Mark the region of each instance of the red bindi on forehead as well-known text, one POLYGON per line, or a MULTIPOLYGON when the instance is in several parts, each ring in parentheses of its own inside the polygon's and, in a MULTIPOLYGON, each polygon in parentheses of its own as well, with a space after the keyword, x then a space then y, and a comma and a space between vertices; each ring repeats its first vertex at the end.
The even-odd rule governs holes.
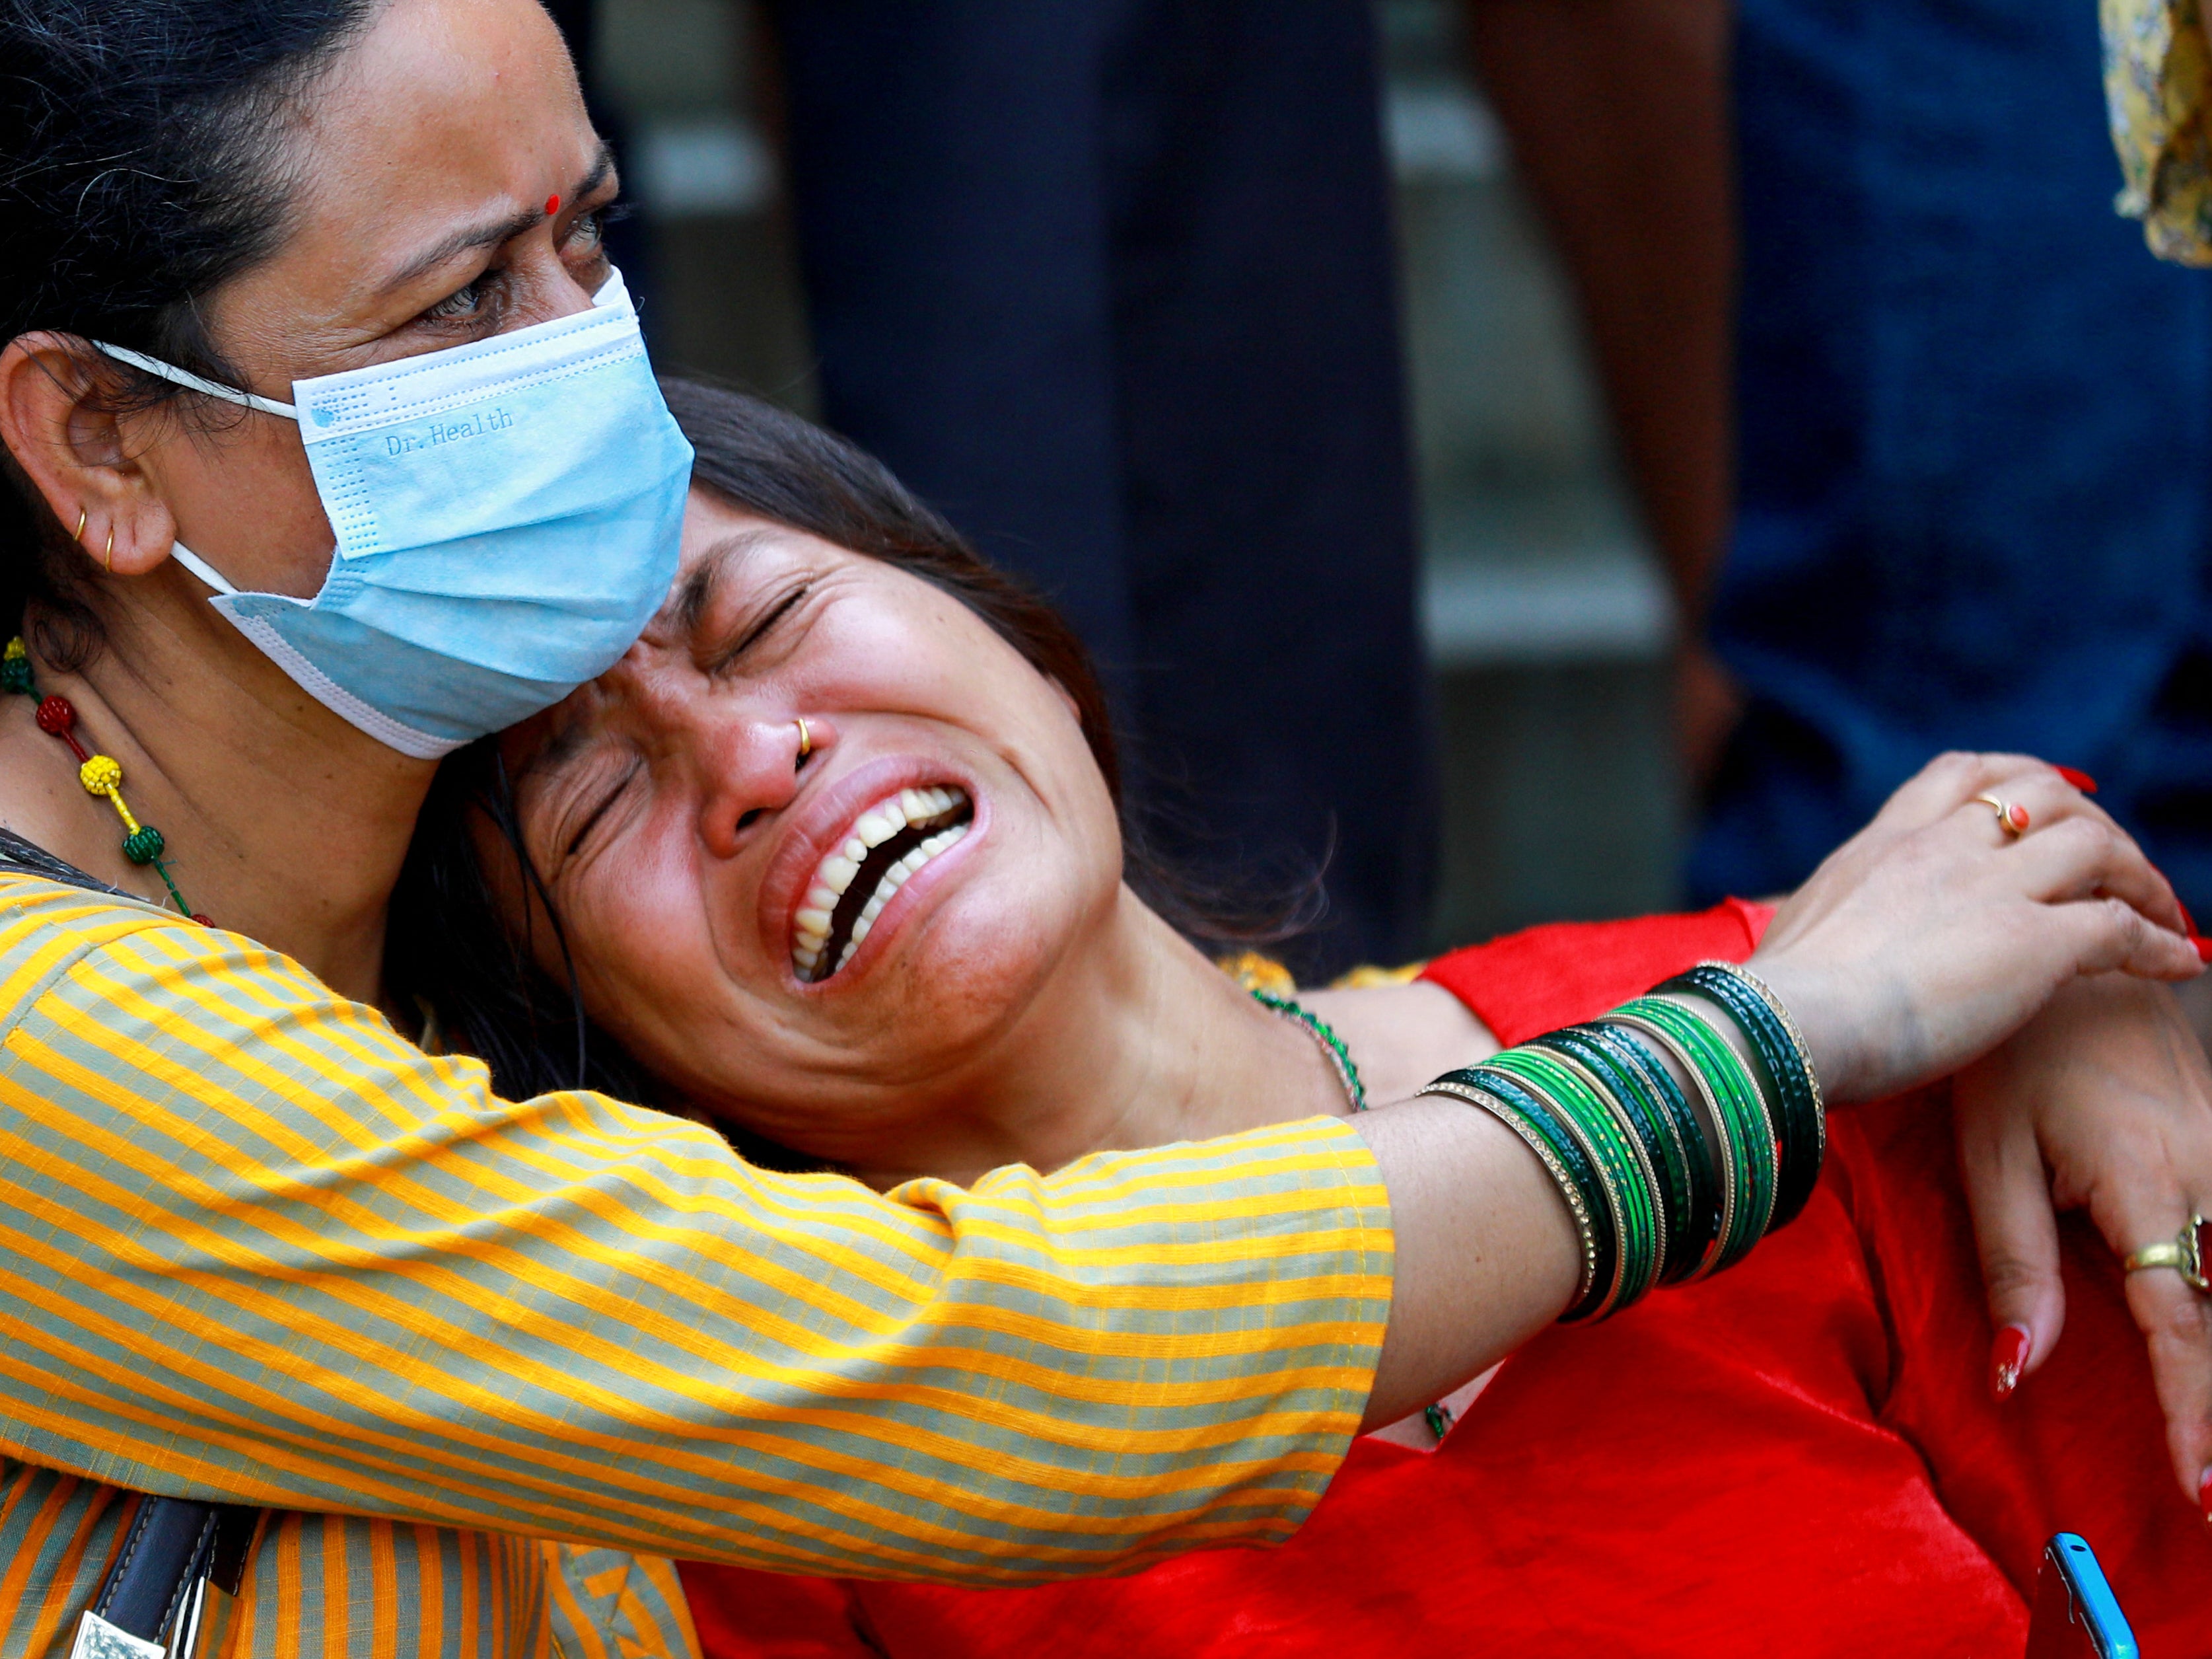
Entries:
POLYGON ((557 193, 549 196, 544 210, 549 217, 558 212, 562 198, 557 193))

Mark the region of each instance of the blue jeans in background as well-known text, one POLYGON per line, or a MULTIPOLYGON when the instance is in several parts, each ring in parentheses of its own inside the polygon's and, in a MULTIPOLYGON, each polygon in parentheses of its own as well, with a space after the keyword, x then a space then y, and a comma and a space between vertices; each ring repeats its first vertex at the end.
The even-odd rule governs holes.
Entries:
POLYGON ((1789 888, 1935 753, 1948 747, 2027 751, 2094 773, 2111 808, 2201 912, 2212 912, 2212 643, 2204 588, 2212 503, 2212 275, 2160 265, 2111 205, 2120 180, 2105 129, 2094 7, 2069 0, 1742 0, 1736 58, 1745 259, 1740 332, 1741 516, 1711 619, 1716 644, 1751 697, 1716 783, 1690 873, 1699 896, 1789 888))

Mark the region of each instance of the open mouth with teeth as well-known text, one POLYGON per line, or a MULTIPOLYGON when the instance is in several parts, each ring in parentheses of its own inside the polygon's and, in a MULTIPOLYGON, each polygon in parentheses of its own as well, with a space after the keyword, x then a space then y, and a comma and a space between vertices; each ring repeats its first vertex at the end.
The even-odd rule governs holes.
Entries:
POLYGON ((965 837, 973 818, 973 803, 964 790, 954 785, 903 790, 862 812, 842 847, 822 860, 794 920, 791 952, 794 974, 804 983, 820 983, 844 967, 900 887, 924 865, 965 837))

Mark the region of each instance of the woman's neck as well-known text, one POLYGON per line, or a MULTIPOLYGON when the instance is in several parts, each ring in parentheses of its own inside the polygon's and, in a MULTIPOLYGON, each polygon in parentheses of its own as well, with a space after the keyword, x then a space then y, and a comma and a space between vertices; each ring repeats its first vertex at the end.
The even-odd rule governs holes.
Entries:
MULTIPOLYGON (((79 672, 62 673, 39 656, 35 628, 26 633, 41 693, 65 697, 76 709, 80 742, 121 763, 124 796, 137 820, 161 830, 167 865, 189 904, 216 924, 293 956, 339 992, 373 1003, 380 999, 386 911, 418 808, 435 767, 378 745, 313 701, 204 604, 136 613, 111 625, 106 643, 79 672)), ((108 883, 167 905, 169 898, 154 871, 131 864, 121 851, 123 828, 109 804, 82 790, 69 749, 35 726, 30 698, 0 698, 0 823, 108 883)))
MULTIPOLYGON (((976 1075, 957 1079, 896 1149, 897 1167, 860 1171, 883 1185, 921 1173, 964 1180, 1012 1162, 1050 1170, 1094 1151, 1132 1150, 1218 1136, 1319 1114, 1348 1115, 1352 1108, 1341 1076, 1310 1029, 1260 1003, 1124 888, 1110 925, 1095 948, 1081 951, 976 1075)), ((1346 1040, 1376 1104, 1410 1094, 1437 1073, 1484 1058, 1497 1045, 1452 995, 1430 985, 1302 996, 1346 1040)))

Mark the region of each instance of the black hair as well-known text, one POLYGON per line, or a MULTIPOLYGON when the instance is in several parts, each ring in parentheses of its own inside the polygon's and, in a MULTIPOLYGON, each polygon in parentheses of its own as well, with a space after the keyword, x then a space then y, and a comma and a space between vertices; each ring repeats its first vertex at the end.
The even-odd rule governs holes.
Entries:
MULTIPOLYGON (((958 598, 1038 669, 1065 688, 1124 821, 1125 880, 1187 937, 1224 943, 1265 942, 1287 936, 1311 922, 1313 883, 1285 903, 1257 904, 1192 889, 1152 857, 1122 800, 1120 765, 1104 690, 1085 644, 1054 608, 981 558, 949 523, 908 492, 884 467, 845 441, 759 399, 696 381, 665 376, 660 383, 670 408, 696 452, 692 481, 744 510, 905 570, 958 598)), ((529 932, 542 911, 564 964, 568 948, 558 916, 526 850, 495 740, 483 740, 443 762, 423 811, 392 904, 386 972, 391 994, 434 1012, 445 1042, 488 1062, 500 1093, 514 1099, 579 1085, 648 1103, 659 1098, 653 1079, 585 1015, 572 970, 563 984, 543 970, 529 932), (521 939, 510 932, 471 826, 477 814, 492 827, 525 892, 538 900, 521 939)), ((791 1155, 720 1125, 745 1154, 773 1167, 799 1167, 791 1155)))
MULTIPOLYGON (((0 344, 45 329, 136 349, 217 381, 237 381, 203 327, 201 303, 224 283, 266 258, 278 243, 295 189, 286 129, 321 71, 373 21, 384 0, 0 0, 0 344)), ((76 665, 97 644, 100 630, 66 534, 11 462, 0 493, 0 627, 10 631, 29 609, 49 659, 76 665)), ((155 406, 181 395, 163 381, 88 358, 119 407, 155 406)))

